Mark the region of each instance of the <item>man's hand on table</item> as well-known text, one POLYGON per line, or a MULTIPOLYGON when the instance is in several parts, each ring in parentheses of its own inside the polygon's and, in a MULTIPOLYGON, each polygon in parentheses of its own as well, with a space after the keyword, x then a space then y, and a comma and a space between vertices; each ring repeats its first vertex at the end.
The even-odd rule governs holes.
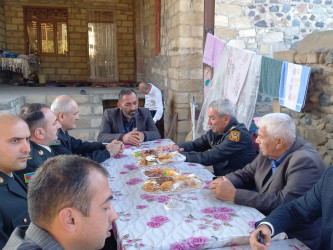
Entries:
POLYGON ((210 190, 215 194, 215 198, 224 199, 222 200, 230 201, 234 202, 235 197, 236 189, 232 183, 231 184, 230 180, 223 176, 223 177, 218 178, 211 182, 210 186, 210 190))
POLYGON ((111 157, 114 157, 118 155, 124 151, 124 146, 123 142, 117 140, 113 140, 113 141, 106 145, 106 148, 109 152, 111 157))
POLYGON ((169 144, 171 145, 161 146, 156 147, 156 150, 163 152, 161 151, 169 151, 167 150, 173 151, 177 151, 181 152, 185 150, 183 148, 179 148, 179 146, 175 144, 169 144))
POLYGON ((137 128, 134 129, 134 130, 128 133, 123 135, 122 140, 125 143, 137 146, 138 148, 144 140, 144 136, 143 132, 137 131, 137 128))
POLYGON ((253 250, 266 250, 270 246, 271 238, 271 231, 268 225, 262 224, 254 231, 253 231, 250 237, 250 244, 253 250), (258 234, 261 229, 262 233, 262 237, 263 236, 265 241, 265 245, 264 245, 259 242, 258 241, 258 234))

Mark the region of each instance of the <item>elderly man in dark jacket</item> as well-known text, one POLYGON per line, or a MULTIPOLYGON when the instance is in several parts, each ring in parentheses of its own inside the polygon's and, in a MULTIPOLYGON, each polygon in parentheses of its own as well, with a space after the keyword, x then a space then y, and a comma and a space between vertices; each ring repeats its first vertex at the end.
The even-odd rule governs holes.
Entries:
POLYGON ((58 155, 68 154, 66 155, 76 154, 88 157, 95 161, 100 163, 111 157, 115 157, 116 156, 123 151, 123 143, 119 141, 115 140, 110 143, 105 145, 100 142, 89 142, 80 140, 73 137, 69 135, 68 131, 77 128, 75 123, 79 118, 79 109, 78 105, 75 100, 68 96, 64 95, 58 97, 51 103, 51 109, 55 114, 59 123, 63 126, 59 129, 58 140, 51 145, 52 150, 58 155))
POLYGON ((172 149, 179 149, 182 154, 186 156, 186 161, 189 162, 199 163, 206 166, 213 165, 215 176, 221 176, 241 168, 252 161, 256 156, 256 154, 250 134, 243 123, 238 123, 237 119, 233 116, 233 105, 226 99, 219 99, 211 103, 208 108, 208 125, 210 126, 210 130, 204 135, 194 141, 183 143, 176 145, 169 145, 157 148, 160 150, 171 148, 172 149))
MULTIPOLYGON (((235 171, 213 181, 210 185, 211 190, 215 195, 216 198, 234 202, 236 204, 254 207, 266 215, 271 212, 280 205, 293 200, 301 196, 307 191, 320 179, 326 168, 325 164, 317 151, 310 143, 296 135, 296 128, 293 120, 289 115, 281 113, 272 113, 261 117, 257 124, 259 128, 257 141, 260 147, 260 153, 253 162, 247 165, 242 169, 235 171)), ((298 223, 292 228, 286 232, 290 238, 295 238, 307 244, 312 250, 319 246, 321 221, 319 219, 308 225, 298 223)))

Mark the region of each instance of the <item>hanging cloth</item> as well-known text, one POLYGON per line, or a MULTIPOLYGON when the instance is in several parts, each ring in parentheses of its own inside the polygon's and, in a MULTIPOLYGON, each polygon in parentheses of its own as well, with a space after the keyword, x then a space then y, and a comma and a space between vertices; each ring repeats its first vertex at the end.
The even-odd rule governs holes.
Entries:
POLYGON ((219 61, 225 45, 226 43, 227 42, 223 41, 209 33, 208 32, 206 39, 204 52, 203 57, 203 63, 205 63, 211 66, 212 67, 217 67, 219 61))
POLYGON ((304 66, 291 63, 287 62, 283 62, 282 67, 281 74, 281 78, 279 92, 279 103, 284 106, 290 109, 300 112, 305 102, 308 85, 311 68, 304 66))
POLYGON ((226 74, 226 78, 224 84, 225 84, 224 91, 224 96, 232 102, 235 105, 237 102, 245 81, 254 52, 241 49, 237 47, 227 44, 225 48, 224 53, 228 53, 228 58, 226 74))
POLYGON ((283 61, 278 60, 263 56, 262 58, 260 79, 259 92, 264 95, 274 98, 278 98, 279 96, 279 87, 281 75, 281 69, 283 61))
POLYGON ((258 94, 260 77, 261 66, 262 56, 255 53, 252 57, 251 63, 245 81, 243 88, 241 91, 237 104, 235 106, 234 114, 238 121, 245 124, 247 128, 250 128, 255 110, 256 102, 258 94))

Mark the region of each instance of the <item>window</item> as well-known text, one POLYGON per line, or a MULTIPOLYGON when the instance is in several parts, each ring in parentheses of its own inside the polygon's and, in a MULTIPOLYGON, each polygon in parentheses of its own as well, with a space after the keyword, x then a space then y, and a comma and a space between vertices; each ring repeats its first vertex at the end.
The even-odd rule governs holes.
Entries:
POLYGON ((67 8, 43 7, 26 7, 25 5, 24 10, 25 33, 26 41, 26 54, 52 55, 67 55, 68 51, 68 13, 67 8))

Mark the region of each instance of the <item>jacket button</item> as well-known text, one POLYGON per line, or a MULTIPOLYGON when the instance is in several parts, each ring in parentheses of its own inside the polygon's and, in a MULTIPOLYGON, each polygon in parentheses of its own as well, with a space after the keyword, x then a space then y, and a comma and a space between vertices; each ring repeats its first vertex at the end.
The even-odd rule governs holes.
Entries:
POLYGON ((29 222, 28 221, 27 218, 24 218, 23 221, 25 223, 29 222))

